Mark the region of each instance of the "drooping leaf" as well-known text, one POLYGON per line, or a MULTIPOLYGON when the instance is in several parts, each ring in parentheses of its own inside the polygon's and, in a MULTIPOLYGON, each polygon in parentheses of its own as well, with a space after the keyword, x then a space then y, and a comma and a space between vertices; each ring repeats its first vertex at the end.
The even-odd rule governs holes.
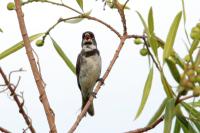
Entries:
POLYGON ((179 121, 178 122, 177 118, 175 122, 174 133, 180 133, 181 127, 179 121))
POLYGON ((171 98, 167 101, 166 106, 165 112, 164 125, 164 133, 170 133, 172 124, 172 122, 174 115, 175 104, 175 100, 172 98, 171 98))
POLYGON ((153 67, 151 68, 146 81, 145 84, 144 88, 143 93, 142 99, 138 110, 136 115, 135 119, 137 119, 141 113, 145 105, 149 95, 151 88, 153 77, 153 67))
POLYGON ((66 55, 64 52, 54 39, 51 37, 52 42, 55 49, 60 56, 64 61, 66 64, 75 75, 76 71, 76 70, 74 66, 70 60, 66 55))
MULTIPOLYGON (((22 41, 18 43, 7 49, 1 53, 0 54, 0 60, 6 57, 11 54, 12 54, 17 51, 21 49, 22 47, 23 49, 24 44, 23 46, 24 42, 22 41)), ((45 34, 43 33, 38 33, 40 34, 36 34, 29 37, 30 41, 32 41, 38 38, 43 35, 45 34)))
POLYGON ((180 74, 177 68, 175 63, 171 60, 169 59, 170 58, 166 59, 166 62, 173 77, 179 84, 180 81, 180 74))
POLYGON ((83 10, 83 0, 76 0, 76 1, 81 9, 83 10))
POLYGON ((163 87, 168 98, 172 98, 173 96, 173 92, 171 87, 165 77, 162 71, 161 74, 161 79, 163 87))
POLYGON ((166 103, 168 99, 166 98, 165 98, 160 106, 156 112, 150 120, 148 124, 149 127, 152 123, 153 123, 160 117, 164 110, 166 105, 166 103))
POLYGON ((154 24, 153 13, 152 6, 149 11, 148 18, 148 26, 149 32, 152 36, 154 33, 154 24))
POLYGON ((172 24, 171 25, 170 29, 167 36, 166 42, 164 47, 163 58, 163 62, 165 62, 165 59, 169 57, 170 56, 172 52, 175 39, 179 24, 181 19, 182 13, 183 12, 179 12, 176 16, 172 24))

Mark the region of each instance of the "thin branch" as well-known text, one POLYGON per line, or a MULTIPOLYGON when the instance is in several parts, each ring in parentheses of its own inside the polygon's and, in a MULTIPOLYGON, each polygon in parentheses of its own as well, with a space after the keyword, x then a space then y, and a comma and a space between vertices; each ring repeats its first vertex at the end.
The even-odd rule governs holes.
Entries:
MULTIPOLYGON (((94 91, 97 94, 106 78, 107 78, 114 64, 117 59, 122 48, 126 39, 127 39, 127 36, 122 36, 124 37, 121 37, 119 46, 118 47, 114 55, 114 56, 111 61, 110 64, 107 69, 103 76, 102 80, 100 83, 99 81, 94 91)), ((94 98, 95 97, 91 96, 90 97, 87 103, 80 114, 78 116, 75 122, 68 132, 69 133, 73 133, 79 124, 83 117, 84 117, 94 98)))
POLYGON ((52 113, 52 109, 51 108, 46 94, 44 85, 42 80, 41 75, 38 70, 34 55, 33 56, 32 48, 30 44, 30 39, 29 41, 28 35, 25 24, 24 20, 23 16, 24 17, 21 7, 20 0, 15 0, 16 10, 17 15, 21 32, 24 43, 24 44, 29 62, 30 63, 33 74, 38 90, 40 94, 40 99, 43 105, 46 115, 50 129, 50 132, 53 133, 57 133, 57 131, 55 123, 55 117, 52 113))
POLYGON ((62 2, 63 3, 58 3, 51 1, 45 0, 47 1, 41 1, 37 0, 39 1, 27 1, 22 3, 22 5, 25 5, 33 2, 37 2, 48 3, 54 5, 61 6, 69 9, 79 14, 82 14, 82 12, 80 12, 77 10, 67 5, 62 2))
POLYGON ((160 117, 159 119, 150 125, 146 127, 137 129, 136 130, 125 132, 128 133, 142 133, 152 129, 155 127, 164 120, 164 117, 160 117))
POLYGON ((0 127, 0 131, 3 133, 12 133, 6 129, 2 127, 0 127))
POLYGON ((123 6, 123 10, 124 10, 126 6, 129 1, 130 0, 126 0, 125 4, 123 6))
POLYGON ((35 133, 35 129, 33 127, 29 117, 26 113, 24 109, 23 108, 24 101, 23 97, 21 97, 23 101, 21 103, 20 101, 17 94, 16 95, 15 89, 16 91, 16 85, 13 89, 13 87, 3 71, 1 67, 0 68, 0 74, 1 74, 4 81, 11 93, 11 94, 13 97, 18 106, 19 110, 19 111, 22 115, 31 132, 34 133, 35 133))

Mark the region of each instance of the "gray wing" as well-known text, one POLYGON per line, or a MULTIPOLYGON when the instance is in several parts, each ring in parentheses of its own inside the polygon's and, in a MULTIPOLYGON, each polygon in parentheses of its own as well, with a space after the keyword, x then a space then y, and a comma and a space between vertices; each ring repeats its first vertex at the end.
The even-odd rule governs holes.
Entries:
POLYGON ((77 81, 80 91, 81 89, 81 87, 79 81, 80 68, 81 58, 81 54, 79 54, 77 59, 76 66, 76 71, 77 81))

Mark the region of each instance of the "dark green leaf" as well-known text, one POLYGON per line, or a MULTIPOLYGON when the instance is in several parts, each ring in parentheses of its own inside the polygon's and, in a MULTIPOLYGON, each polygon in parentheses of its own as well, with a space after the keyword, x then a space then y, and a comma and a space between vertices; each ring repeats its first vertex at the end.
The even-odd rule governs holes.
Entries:
POLYGON ((163 61, 164 63, 166 58, 167 59, 171 54, 173 49, 173 45, 175 40, 176 35, 180 21, 181 20, 182 12, 179 12, 176 16, 172 24, 171 25, 170 29, 168 33, 167 40, 166 38, 166 43, 164 47, 163 57, 163 61))
POLYGON ((153 66, 150 70, 149 75, 148 73, 148 78, 147 79, 144 87, 143 94, 139 109, 138 109, 135 119, 137 119, 141 113, 145 105, 149 95, 151 88, 153 77, 153 66))
POLYGON ((180 125, 178 120, 176 119, 174 130, 174 133, 180 133, 181 126, 180 125))
POLYGON ((60 56, 64 61, 66 64, 75 75, 76 71, 76 70, 74 66, 70 60, 66 55, 61 48, 55 41, 52 37, 51 39, 55 49, 60 56))
MULTIPOLYGON (((1 53, 0 54, 0 60, 6 57, 11 54, 12 54, 17 51, 21 49, 23 46, 24 42, 22 41, 9 48, 1 53)), ((38 33, 40 34, 36 34, 29 37, 30 41, 32 41, 38 38, 44 34, 42 33, 38 33)))
POLYGON ((172 75, 175 80, 179 83, 180 81, 180 74, 177 68, 175 63, 173 61, 168 58, 169 59, 166 59, 167 64, 172 75))
POLYGON ((149 122, 148 125, 149 126, 153 123, 160 117, 164 110, 166 105, 166 103, 168 99, 166 98, 165 98, 162 103, 158 109, 149 122))
POLYGON ((80 8, 83 10, 83 0, 76 0, 80 8))
POLYGON ((198 111, 193 107, 192 107, 188 104, 184 102, 182 102, 181 105, 183 105, 183 106, 190 115, 192 115, 192 116, 200 121, 200 112, 198 111))

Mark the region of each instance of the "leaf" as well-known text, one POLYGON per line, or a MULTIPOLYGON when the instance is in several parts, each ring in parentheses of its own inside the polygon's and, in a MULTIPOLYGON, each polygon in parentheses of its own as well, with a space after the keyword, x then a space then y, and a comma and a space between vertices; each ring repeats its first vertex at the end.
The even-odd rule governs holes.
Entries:
POLYGON ((185 7, 184 0, 182 0, 182 7, 183 13, 184 25, 186 24, 186 16, 185 7))
POLYGON ((83 10, 83 0, 76 0, 76 1, 81 9, 83 10))
POLYGON ((171 87, 167 81, 162 71, 161 74, 161 78, 162 84, 164 88, 166 94, 168 98, 172 98, 173 96, 173 92, 171 87))
POLYGON ((166 105, 166 103, 168 99, 166 97, 161 104, 159 108, 153 116, 149 122, 148 125, 149 126, 153 123, 160 117, 164 110, 166 105))
POLYGON ((166 106, 165 112, 164 125, 164 133, 170 133, 171 129, 172 122, 174 115, 175 104, 175 100, 172 98, 171 98, 167 101, 166 106))
POLYGON ((4 32, 3 31, 0 27, 0 32, 4 32))
POLYGON ((153 66, 150 70, 149 75, 148 73, 148 78, 147 79, 144 87, 143 94, 139 109, 138 109, 135 119, 137 119, 141 113, 145 105, 149 95, 151 88, 153 76, 153 66))
POLYGON ((62 59, 63 59, 66 64, 75 75, 76 71, 76 70, 74 66, 70 60, 66 55, 61 48, 53 38, 51 38, 53 44, 55 49, 62 59))
POLYGON ((154 24, 153 13, 152 6, 149 11, 148 18, 148 26, 149 32, 152 36, 154 33, 154 24))
POLYGON ((173 77, 179 84, 180 81, 180 74, 177 68, 175 63, 171 60, 169 59, 170 58, 166 59, 166 62, 173 77))
POLYGON ((138 15, 144 27, 144 29, 147 34, 148 38, 150 38, 150 34, 146 23, 141 14, 137 11, 136 12, 138 15))
POLYGON ((181 127, 178 120, 176 119, 175 123, 174 132, 175 133, 180 133, 181 127))
POLYGON ((199 49, 197 56, 195 60, 195 65, 196 67, 200 66, 200 51, 199 49))
POLYGON ((63 22, 74 24, 78 23, 85 19, 85 16, 89 16, 91 14, 92 10, 91 10, 87 12, 82 15, 80 15, 75 18, 68 20, 67 20, 63 22))
POLYGON ((157 57, 158 54, 157 53, 158 43, 156 39, 155 39, 153 35, 150 37, 150 38, 149 42, 151 47, 153 51, 155 56, 157 57))
POLYGON ((171 55, 173 48, 173 46, 176 35, 180 21, 181 20, 182 12, 179 12, 176 16, 172 24, 171 25, 170 29, 167 36, 166 43, 164 47, 163 58, 163 62, 165 62, 165 59, 169 57, 171 55))
MULTIPOLYGON (((0 60, 6 57, 11 54, 12 54, 17 51, 21 49, 22 47, 23 49, 24 44, 23 46, 24 42, 22 41, 20 41, 20 42, 7 49, 1 53, 0 54, 0 60)), ((38 38, 44 34, 45 33, 38 33, 40 34, 36 34, 29 37, 30 41, 32 41, 38 38)))
POLYGON ((181 105, 185 108, 187 112, 195 118, 199 120, 200 122, 200 112, 198 111, 193 107, 192 107, 188 104, 184 102, 182 102, 181 105))

